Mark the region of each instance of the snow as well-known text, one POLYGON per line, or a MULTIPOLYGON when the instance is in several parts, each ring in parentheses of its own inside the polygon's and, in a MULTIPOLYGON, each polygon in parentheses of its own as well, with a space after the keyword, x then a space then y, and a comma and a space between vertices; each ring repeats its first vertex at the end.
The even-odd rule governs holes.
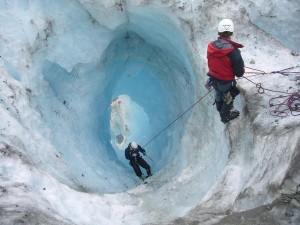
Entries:
POLYGON ((130 0, 124 1, 72 0, 53 1, 35 0, 4 1, 0 3, 0 186, 1 221, 5 224, 32 223, 51 224, 152 224, 163 223, 170 224, 179 217, 184 221, 206 221, 205 224, 213 224, 225 217, 224 212, 240 213, 245 210, 251 210, 273 202, 282 193, 295 191, 300 184, 296 163, 299 152, 299 117, 288 114, 284 119, 270 115, 269 100, 281 94, 266 89, 291 93, 299 90, 299 75, 284 76, 277 73, 249 77, 237 80, 242 93, 235 101, 235 107, 242 112, 240 117, 225 126, 221 121, 213 103, 214 99, 213 93, 208 93, 204 86, 207 76, 206 45, 217 37, 216 29, 220 18, 231 18, 236 25, 233 40, 243 44, 242 55, 247 67, 270 72, 292 67, 292 71, 300 72, 299 63, 299 11, 300 5, 298 1, 227 1, 219 0, 214 2, 186 0, 152 1, 130 0), (124 151, 129 142, 134 140, 144 148, 150 158, 145 157, 155 174, 145 184, 137 178, 124 156, 124 151), (202 100, 165 130, 167 126, 205 94, 202 100), (259 94, 255 83, 260 83, 265 89, 265 94, 259 94))

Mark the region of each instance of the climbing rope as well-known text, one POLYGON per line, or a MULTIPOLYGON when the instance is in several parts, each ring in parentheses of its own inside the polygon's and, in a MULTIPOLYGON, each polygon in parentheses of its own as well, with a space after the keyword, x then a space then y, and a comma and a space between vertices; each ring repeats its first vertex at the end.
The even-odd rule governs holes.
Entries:
MULTIPOLYGON (((264 88, 261 83, 256 83, 251 80, 248 77, 250 76, 245 76, 241 78, 243 78, 254 84, 255 84, 258 89, 257 93, 262 94, 266 92, 264 91, 268 91, 277 93, 284 94, 277 97, 271 98, 269 101, 269 106, 271 107, 275 107, 275 109, 271 110, 270 113, 273 116, 281 117, 282 118, 288 116, 288 115, 290 111, 291 115, 296 116, 300 115, 300 93, 299 91, 292 93, 280 91, 264 88), (282 102, 277 103, 279 102, 277 101, 282 100, 282 102)), ((267 72, 248 67, 244 67, 255 71, 256 72, 246 72, 246 74, 262 75, 271 74, 276 74, 274 73, 280 74, 285 76, 294 75, 300 75, 300 72, 288 71, 289 70, 294 69, 300 67, 298 64, 297 66, 291 67, 281 70, 277 71, 267 72)))
POLYGON ((281 118, 288 116, 288 111, 292 114, 290 115, 296 116, 300 115, 300 92, 296 92, 289 95, 276 97, 270 99, 269 103, 270 107, 276 107, 275 109, 270 111, 271 115, 279 117, 283 117, 281 118), (284 97, 284 101, 280 103, 273 103, 275 102, 279 99, 283 99, 284 97))
POLYGON ((291 67, 281 70, 277 71, 267 72, 253 68, 249 67, 244 67, 251 70, 254 70, 252 71, 245 72, 245 74, 253 74, 246 77, 261 75, 274 74, 280 74, 285 76, 294 75, 300 75, 300 71, 287 71, 293 69, 300 68, 300 65, 296 65, 298 66, 291 67))
POLYGON ((260 83, 256 83, 251 80, 247 77, 243 76, 245 77, 242 77, 242 78, 247 80, 252 83, 255 84, 258 89, 257 93, 258 92, 260 94, 266 93, 264 92, 266 91, 275 92, 285 94, 291 94, 291 93, 279 91, 274 90, 262 87, 262 84, 260 83))
POLYGON ((175 119, 167 126, 153 137, 153 138, 144 145, 143 148, 145 147, 160 135, 172 125, 185 114, 190 110, 203 99, 214 89, 212 89, 210 90, 203 96, 193 104, 181 114, 175 119))

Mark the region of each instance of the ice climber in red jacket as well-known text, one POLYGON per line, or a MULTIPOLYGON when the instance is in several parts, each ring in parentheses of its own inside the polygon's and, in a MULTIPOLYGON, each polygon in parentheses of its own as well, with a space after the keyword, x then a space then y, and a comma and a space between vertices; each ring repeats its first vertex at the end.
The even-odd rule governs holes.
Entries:
POLYGON ((217 109, 220 113, 221 121, 226 124, 229 121, 239 116, 239 111, 233 109, 233 101, 235 97, 240 93, 236 85, 235 77, 242 77, 245 71, 244 68, 244 62, 240 53, 239 48, 245 47, 243 45, 236 43, 231 40, 234 30, 234 26, 233 22, 229 19, 223 19, 218 26, 218 39, 208 44, 207 53, 208 64, 209 72, 208 71, 209 80, 208 82, 214 87, 215 91, 215 102, 217 109))

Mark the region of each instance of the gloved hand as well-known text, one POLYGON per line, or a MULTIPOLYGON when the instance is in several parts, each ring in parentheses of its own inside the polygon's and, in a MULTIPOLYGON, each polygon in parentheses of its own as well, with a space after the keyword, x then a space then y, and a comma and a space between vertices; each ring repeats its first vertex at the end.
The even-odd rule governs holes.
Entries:
POLYGON ((141 153, 145 156, 146 154, 146 152, 141 153))
POLYGON ((209 77, 208 79, 205 84, 206 85, 204 85, 207 90, 210 91, 212 88, 213 82, 209 77))

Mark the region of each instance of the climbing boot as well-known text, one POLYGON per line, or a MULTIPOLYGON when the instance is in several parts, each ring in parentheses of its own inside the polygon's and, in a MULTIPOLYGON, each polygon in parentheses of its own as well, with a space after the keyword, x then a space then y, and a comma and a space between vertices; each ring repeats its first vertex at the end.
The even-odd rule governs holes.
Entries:
POLYGON ((224 118, 221 118, 221 121, 225 124, 231 120, 235 119, 236 118, 240 115, 240 112, 237 110, 231 110, 228 116, 224 118))
POLYGON ((146 178, 150 177, 151 176, 152 176, 151 170, 149 169, 145 170, 147 171, 147 177, 146 178))
POLYGON ((138 177, 140 178, 140 179, 144 181, 145 179, 146 178, 142 175, 138 177))

